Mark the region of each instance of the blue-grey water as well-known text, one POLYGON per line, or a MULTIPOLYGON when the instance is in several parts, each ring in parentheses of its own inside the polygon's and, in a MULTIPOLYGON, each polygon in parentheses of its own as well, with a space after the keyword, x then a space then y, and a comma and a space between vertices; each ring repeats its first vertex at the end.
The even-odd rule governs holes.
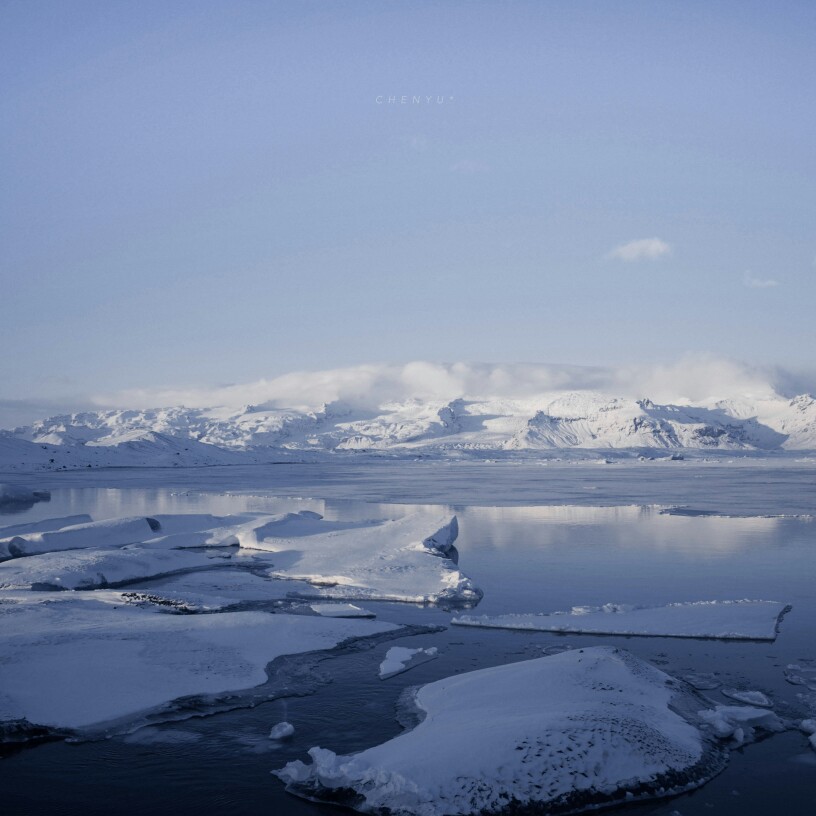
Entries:
MULTIPOLYGON (((154 472, 124 471, 49 475, 36 484, 53 489, 51 501, 0 518, 0 525, 87 511, 96 518, 170 512, 313 509, 330 518, 385 517, 410 511, 412 503, 443 505, 460 518, 460 568, 486 592, 478 614, 565 610, 575 605, 607 603, 654 604, 688 600, 761 598, 792 604, 775 643, 555 635, 449 627, 450 612, 401 604, 365 604, 387 621, 448 626, 445 631, 402 639, 400 645, 437 645, 441 657, 387 681, 378 680, 377 667, 390 643, 328 657, 318 667, 323 682, 314 694, 144 729, 128 737, 75 744, 56 742, 22 750, 0 761, 3 814, 190 813, 271 814, 327 814, 334 809, 291 798, 271 772, 316 744, 344 753, 365 749, 401 732, 394 710, 401 689, 462 671, 535 657, 551 646, 617 644, 675 674, 714 673, 724 684, 760 690, 772 697, 779 714, 803 717, 808 707, 796 696, 805 690, 785 682, 785 665, 816 659, 816 528, 813 469, 806 466, 765 467, 752 463, 731 469, 681 465, 676 470, 593 465, 546 467, 392 465, 378 469, 344 468, 322 475, 312 466, 291 466, 272 474, 249 468, 154 472), (298 729, 290 742, 278 744, 267 739, 270 726, 286 718, 298 729), (682 515, 660 512, 669 505, 683 505, 682 515)), ((607 812, 654 814, 811 814, 816 796, 816 756, 801 733, 786 732, 733 752, 729 769, 698 791, 669 800, 614 809, 607 812)), ((727 702, 717 691, 705 692, 716 702, 727 702)))

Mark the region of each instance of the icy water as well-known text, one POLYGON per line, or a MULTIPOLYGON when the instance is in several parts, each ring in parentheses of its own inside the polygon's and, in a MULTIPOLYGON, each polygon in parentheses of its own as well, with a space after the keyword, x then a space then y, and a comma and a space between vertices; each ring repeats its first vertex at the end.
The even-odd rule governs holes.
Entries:
MULTIPOLYGON (((513 474, 504 466, 339 470, 324 476, 292 466, 269 475, 249 468, 152 473, 136 471, 49 476, 53 500, 0 519, 2 525, 86 511, 96 518, 152 513, 311 509, 336 519, 396 516, 413 508, 394 499, 417 503, 435 497, 460 518, 460 566, 486 593, 476 613, 545 612, 607 602, 651 604, 708 599, 762 598, 792 604, 775 644, 519 633, 451 627, 449 611, 401 604, 365 604, 386 621, 447 626, 445 630, 327 656, 316 667, 317 690, 314 694, 144 729, 128 737, 76 744, 54 743, 24 749, 0 761, 3 814, 212 813, 301 815, 340 812, 291 797, 270 773, 316 744, 344 754, 369 747, 400 733, 395 704, 403 688, 463 671, 539 656, 552 647, 616 644, 676 675, 710 673, 724 685, 764 691, 782 716, 805 715, 804 687, 788 684, 783 670, 788 663, 816 665, 816 526, 812 469, 805 467, 770 468, 753 464, 726 470, 682 465, 674 470, 605 467, 519 468, 513 474), (438 647, 441 657, 386 681, 378 680, 377 665, 393 644, 438 647), (293 740, 276 744, 267 738, 270 727, 285 718, 297 726, 293 740), (684 505, 682 515, 660 512, 667 505, 684 505), (718 509, 736 516, 705 515, 718 509)), ((637 814, 811 814, 816 796, 816 756, 800 733, 786 732, 733 752, 728 770, 698 791, 672 799, 604 811, 637 814)), ((729 702, 715 689, 705 693, 715 702, 729 702)))

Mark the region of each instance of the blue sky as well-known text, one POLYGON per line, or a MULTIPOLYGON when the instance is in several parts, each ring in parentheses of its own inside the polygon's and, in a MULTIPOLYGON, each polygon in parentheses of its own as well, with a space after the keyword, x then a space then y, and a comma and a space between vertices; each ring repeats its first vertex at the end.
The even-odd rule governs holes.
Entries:
POLYGON ((670 360, 692 352, 720 355, 754 364, 812 368, 816 328, 816 150, 816 5, 809 2, 179 2, 47 2, 8 0, 0 5, 0 337, 0 400, 78 404, 91 395, 121 390, 220 386, 294 371, 420 359, 613 365, 670 360))

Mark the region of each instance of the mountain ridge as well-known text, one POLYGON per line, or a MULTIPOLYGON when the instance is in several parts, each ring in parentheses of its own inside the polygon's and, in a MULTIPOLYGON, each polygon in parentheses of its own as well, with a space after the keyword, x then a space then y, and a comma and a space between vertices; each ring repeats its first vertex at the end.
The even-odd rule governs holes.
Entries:
POLYGON ((275 407, 268 404, 213 408, 172 407, 144 410, 102 410, 60 415, 0 433, 0 466, 56 468, 91 466, 158 466, 248 463, 315 454, 382 452, 410 455, 427 454, 443 456, 461 452, 543 453, 562 450, 755 451, 816 450, 816 399, 807 393, 796 397, 735 398, 696 405, 659 404, 647 398, 631 399, 596 392, 570 391, 520 399, 502 398, 385 401, 373 409, 335 400, 312 410, 275 407))

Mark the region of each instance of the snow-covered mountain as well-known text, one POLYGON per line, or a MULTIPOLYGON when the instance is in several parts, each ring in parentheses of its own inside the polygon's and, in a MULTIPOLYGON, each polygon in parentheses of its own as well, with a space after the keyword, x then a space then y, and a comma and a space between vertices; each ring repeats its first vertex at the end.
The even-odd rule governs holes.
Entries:
POLYGON ((659 405, 647 399, 633 400, 593 392, 577 391, 545 394, 537 398, 457 399, 448 402, 414 399, 383 403, 372 409, 334 402, 315 410, 297 410, 266 406, 208 409, 175 407, 155 410, 110 410, 53 417, 13 431, 0 432, 0 465, 9 468, 65 468, 95 466, 180 466, 264 462, 341 452, 378 452, 449 455, 459 452, 528 452, 567 449, 753 450, 766 451, 816 449, 816 400, 808 394, 791 399, 773 396, 724 400, 702 405, 659 405))

